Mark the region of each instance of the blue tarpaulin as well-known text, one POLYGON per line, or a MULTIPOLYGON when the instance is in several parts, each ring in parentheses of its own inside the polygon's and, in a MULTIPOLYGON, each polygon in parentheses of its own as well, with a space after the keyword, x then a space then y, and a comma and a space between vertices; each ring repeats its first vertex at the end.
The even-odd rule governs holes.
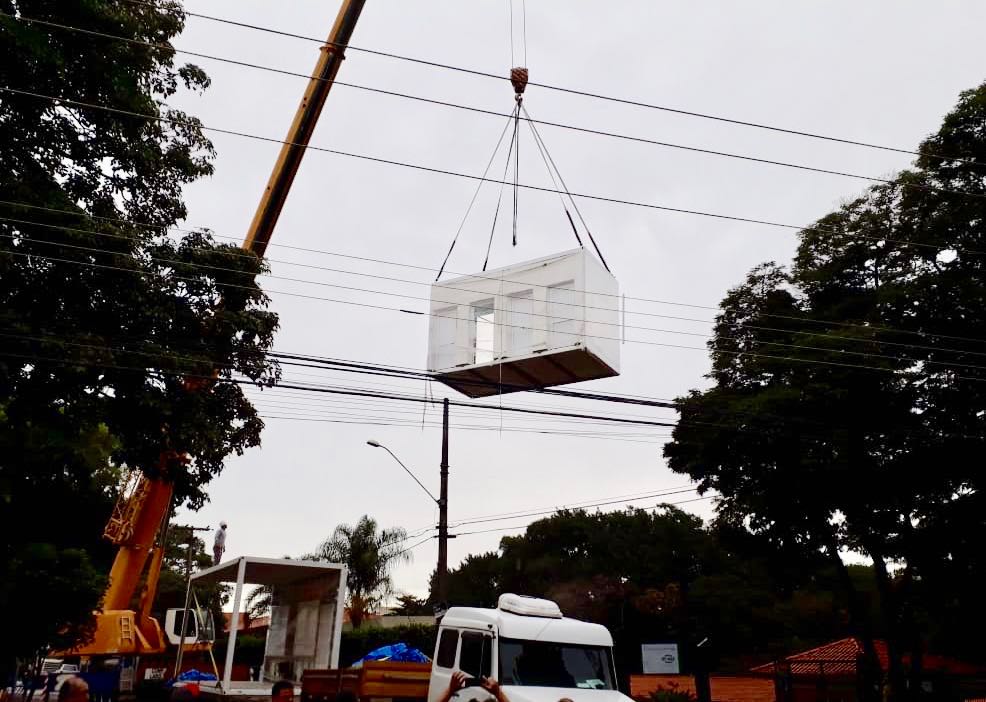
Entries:
POLYGON ((397 643, 395 644, 381 647, 372 651, 355 663, 352 667, 359 667, 362 662, 366 661, 389 660, 403 662, 412 662, 425 663, 431 661, 428 657, 418 649, 409 647, 404 643, 397 643))
POLYGON ((176 683, 191 682, 216 681, 217 677, 213 673, 204 672, 194 669, 185 671, 167 683, 167 687, 171 687, 176 683))

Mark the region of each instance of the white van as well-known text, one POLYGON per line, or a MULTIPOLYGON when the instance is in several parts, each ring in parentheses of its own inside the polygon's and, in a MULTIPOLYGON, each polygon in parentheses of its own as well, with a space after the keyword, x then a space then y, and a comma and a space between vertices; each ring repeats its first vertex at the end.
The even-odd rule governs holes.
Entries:
MULTIPOLYGON (((557 702, 566 698, 575 702, 630 702, 630 698, 618 692, 612 653, 613 642, 609 631, 603 626, 564 617, 557 604, 548 600, 505 594, 499 598, 497 609, 451 607, 441 621, 429 685, 428 702, 437 702, 448 686, 453 672, 459 669, 471 678, 491 677, 498 680, 509 702, 557 702)), ((456 697, 461 702, 484 702, 492 696, 482 687, 472 686, 459 691, 456 697)))

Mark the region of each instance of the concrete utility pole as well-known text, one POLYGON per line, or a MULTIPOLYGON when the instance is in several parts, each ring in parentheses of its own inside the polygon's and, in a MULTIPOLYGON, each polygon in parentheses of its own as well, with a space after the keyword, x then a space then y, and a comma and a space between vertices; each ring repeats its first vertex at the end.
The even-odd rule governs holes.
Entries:
POLYGON ((407 466, 387 447, 375 440, 368 440, 367 444, 376 448, 382 448, 388 452, 415 481, 422 489, 439 507, 438 537, 439 541, 438 561, 436 574, 439 606, 443 608, 447 606, 447 581, 448 577, 447 556, 447 540, 456 536, 448 534, 448 484, 449 464, 448 451, 449 429, 449 401, 446 397, 443 401, 443 421, 442 444, 440 471, 440 495, 437 499, 407 466))
POLYGON ((437 573, 440 606, 447 607, 447 582, 448 578, 447 565, 448 515, 448 476, 449 472, 448 453, 449 417, 449 401, 446 397, 443 402, 443 426, 440 477, 439 517, 438 534, 439 543, 437 573))

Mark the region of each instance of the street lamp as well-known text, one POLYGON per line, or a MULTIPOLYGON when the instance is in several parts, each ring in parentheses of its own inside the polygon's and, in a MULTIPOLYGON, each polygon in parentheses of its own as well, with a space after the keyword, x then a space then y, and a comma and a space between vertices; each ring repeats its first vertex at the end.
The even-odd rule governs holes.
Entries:
MULTIPOLYGON (((440 498, 436 498, 401 460, 386 446, 375 440, 371 439, 366 442, 369 446, 386 450, 430 497, 439 506, 439 518, 438 531, 439 547, 437 572, 438 580, 439 599, 443 608, 447 595, 447 560, 448 520, 447 510, 448 504, 448 456, 447 429, 443 434, 440 498)), ((447 414, 448 410, 447 403, 444 409, 445 424, 447 428, 447 414)))
POLYGON ((414 474, 389 448, 375 440, 370 439, 366 442, 370 447, 381 448, 388 452, 415 481, 426 493, 437 504, 441 507, 442 501, 435 497, 421 482, 414 474))

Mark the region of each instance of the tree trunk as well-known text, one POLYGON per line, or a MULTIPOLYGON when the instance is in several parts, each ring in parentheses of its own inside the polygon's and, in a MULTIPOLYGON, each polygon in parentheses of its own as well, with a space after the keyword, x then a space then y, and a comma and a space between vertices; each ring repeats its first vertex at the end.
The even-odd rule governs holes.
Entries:
POLYGON ((861 684, 861 702, 882 702, 879 658, 876 651, 872 631, 867 613, 852 582, 847 566, 840 557, 835 535, 831 535, 829 543, 826 548, 832 558, 847 600, 851 628, 861 641, 863 649, 862 667, 858 672, 861 684))
POLYGON ((884 558, 879 551, 867 547, 874 562, 874 568, 876 583, 887 628, 887 645, 890 698, 891 702, 903 702, 907 694, 906 678, 904 674, 899 627, 899 608, 897 604, 897 598, 884 558))

